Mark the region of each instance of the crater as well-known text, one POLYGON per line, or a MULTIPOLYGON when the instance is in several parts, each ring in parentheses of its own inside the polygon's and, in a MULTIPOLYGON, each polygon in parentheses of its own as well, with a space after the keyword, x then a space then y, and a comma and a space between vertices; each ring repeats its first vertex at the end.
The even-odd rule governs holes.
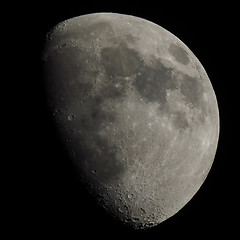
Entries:
POLYGON ((140 64, 140 60, 137 53, 132 49, 128 48, 124 42, 122 42, 116 47, 107 47, 102 49, 101 53, 101 57, 103 65, 105 68, 106 72, 110 75, 116 75, 121 77, 125 77, 134 74, 138 68, 140 64))
POLYGON ((187 65, 189 62, 190 61, 188 57, 188 53, 181 47, 175 44, 171 44, 169 48, 169 53, 174 57, 176 61, 182 64, 187 65))

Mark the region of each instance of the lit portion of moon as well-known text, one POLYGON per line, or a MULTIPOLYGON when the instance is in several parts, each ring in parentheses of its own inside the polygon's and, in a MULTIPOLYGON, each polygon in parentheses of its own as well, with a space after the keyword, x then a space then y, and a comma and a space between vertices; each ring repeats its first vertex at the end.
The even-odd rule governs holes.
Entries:
POLYGON ((198 59, 194 55, 181 41, 168 31, 153 23, 137 17, 110 13, 98 13, 73 18, 59 24, 48 34, 43 56, 48 102, 61 137, 72 161, 96 198, 107 211, 121 221, 135 228, 147 228, 158 224, 175 214, 193 197, 204 181, 211 167, 217 147, 219 132, 219 115, 216 97, 208 76, 198 59))

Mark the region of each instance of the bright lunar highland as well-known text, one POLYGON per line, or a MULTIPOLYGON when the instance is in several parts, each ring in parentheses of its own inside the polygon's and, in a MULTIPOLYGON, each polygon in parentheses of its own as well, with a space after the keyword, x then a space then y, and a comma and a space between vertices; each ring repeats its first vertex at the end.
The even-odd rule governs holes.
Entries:
POLYGON ((102 207, 120 221, 135 228, 146 228, 155 226, 178 212, 196 193, 204 181, 212 165, 216 151, 219 133, 219 115, 216 97, 210 81, 201 63, 182 41, 163 28, 149 21, 133 16, 111 13, 96 13, 73 18, 60 23, 48 34, 43 52, 43 67, 48 104, 53 116, 59 136, 82 180, 102 207))

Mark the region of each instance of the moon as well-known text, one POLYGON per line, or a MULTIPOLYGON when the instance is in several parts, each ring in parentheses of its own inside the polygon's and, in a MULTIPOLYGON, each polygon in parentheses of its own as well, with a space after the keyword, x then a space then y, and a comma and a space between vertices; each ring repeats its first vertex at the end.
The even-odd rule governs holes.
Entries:
POLYGON ((174 215, 188 203, 203 183, 212 165, 217 147, 219 132, 219 115, 216 97, 208 76, 198 59, 184 43, 165 29, 145 19, 128 15, 109 13, 95 13, 72 18, 60 23, 47 35, 42 57, 47 99, 60 138, 69 155, 69 158, 84 182, 99 204, 110 214, 122 222, 136 229, 143 229, 155 226, 174 215))

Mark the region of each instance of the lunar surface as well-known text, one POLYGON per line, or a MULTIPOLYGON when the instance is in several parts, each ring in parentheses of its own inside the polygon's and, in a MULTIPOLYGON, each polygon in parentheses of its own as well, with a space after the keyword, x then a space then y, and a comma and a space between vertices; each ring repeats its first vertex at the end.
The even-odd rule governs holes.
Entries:
POLYGON ((171 33, 152 22, 133 16, 110 13, 96 13, 73 18, 60 23, 48 34, 43 52, 43 65, 48 102, 60 137, 69 154, 69 158, 77 169, 82 179, 101 206, 120 221, 134 228, 147 228, 159 224, 179 211, 196 193, 204 181, 212 165, 217 147, 219 132, 219 116, 217 102, 211 83, 202 65, 187 46, 171 33))

